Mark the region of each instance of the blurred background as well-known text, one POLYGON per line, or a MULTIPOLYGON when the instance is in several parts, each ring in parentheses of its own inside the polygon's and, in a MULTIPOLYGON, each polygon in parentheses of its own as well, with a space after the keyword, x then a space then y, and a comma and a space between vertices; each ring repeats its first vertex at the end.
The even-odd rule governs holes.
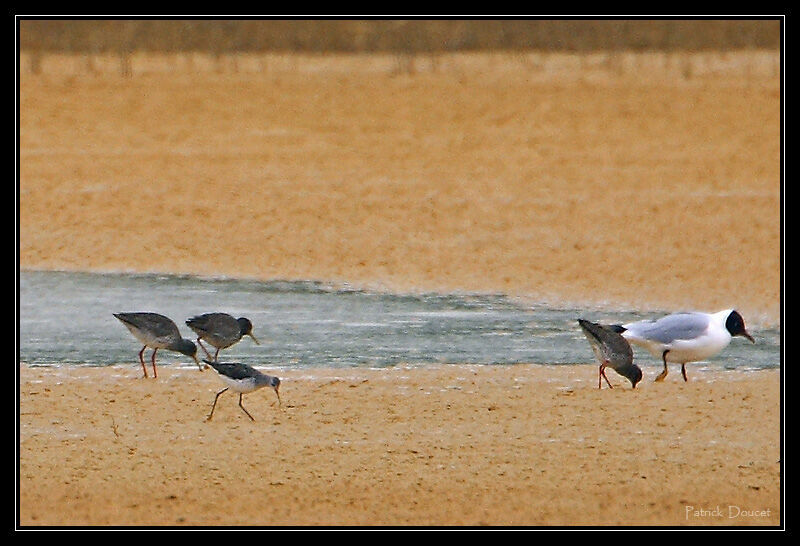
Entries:
POLYGON ((779 322, 781 249, 781 18, 768 19, 296 20, 142 20, 20 19, 20 265, 24 269, 218 276, 260 280, 315 280, 391 292, 493 293, 549 305, 647 311, 738 308, 750 321, 772 326, 779 322))
POLYGON ((778 48, 780 20, 578 20, 243 20, 71 20, 21 20, 20 43, 24 50, 92 53, 138 51, 201 51, 215 53, 235 51, 281 51, 373 53, 378 52, 435 52, 495 49, 528 49, 581 51, 604 50, 685 50, 778 48))
MULTIPOLYGON (((583 20, 577 19, 543 20, 163 20, 46 20, 25 19, 20 21, 19 44, 28 58, 28 69, 36 73, 42 69, 43 56, 53 53, 79 53, 87 56, 112 54, 119 57, 121 71, 128 76, 132 70, 130 56, 135 52, 154 52, 169 53, 194 52, 221 56, 233 53, 295 52, 316 53, 388 53, 401 56, 430 55, 452 52, 499 50, 510 51, 564 51, 568 52, 617 51, 724 51, 748 49, 778 49, 780 39, 780 19, 753 20, 734 19, 712 20, 583 20)), ((406 59, 405 70, 413 69, 406 59)), ((86 69, 93 69, 90 61, 86 69)))

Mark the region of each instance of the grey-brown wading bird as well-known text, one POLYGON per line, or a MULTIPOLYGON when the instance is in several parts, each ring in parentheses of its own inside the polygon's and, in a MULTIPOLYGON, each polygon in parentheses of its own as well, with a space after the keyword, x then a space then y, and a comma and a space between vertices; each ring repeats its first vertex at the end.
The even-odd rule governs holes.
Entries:
POLYGON ((600 363, 598 382, 598 388, 602 387, 602 379, 605 379, 609 387, 613 388, 604 371, 606 367, 610 367, 629 380, 634 389, 642 377, 642 370, 633 363, 633 352, 627 340, 611 328, 582 319, 577 319, 595 354, 600 363))
POLYGON ((192 357, 202 372, 203 369, 196 357, 197 348, 193 342, 182 337, 176 324, 167 317, 156 313, 142 312, 133 312, 131 313, 114 313, 115 317, 120 320, 139 341, 144 345, 139 353, 139 357, 144 373, 144 378, 148 377, 146 368, 143 358, 143 353, 147 347, 153 348, 152 360, 153 375, 157 378, 156 364, 155 364, 157 349, 163 349, 177 352, 192 357))
POLYGON ((231 346, 240 341, 244 335, 250 336, 256 344, 260 344, 252 332, 252 324, 250 320, 243 317, 237 318, 225 313, 206 313, 187 319, 186 324, 198 335, 197 342, 205 352, 209 359, 216 361, 220 350, 231 346), (215 355, 211 355, 202 343, 201 338, 217 349, 215 355))
POLYGON ((667 362, 681 363, 681 370, 684 381, 688 381, 685 367, 686 363, 704 360, 717 354, 728 346, 734 336, 741 336, 754 343, 756 342, 746 329, 743 318, 736 310, 728 309, 716 313, 688 312, 671 314, 655 320, 644 320, 622 325, 609 326, 631 343, 645 348, 654 356, 662 359, 664 368, 655 381, 662 381, 668 373, 667 362))
POLYGON ((218 397, 229 389, 239 393, 239 406, 253 422, 254 419, 242 404, 242 397, 244 393, 250 393, 266 386, 272 387, 278 397, 279 407, 281 403, 279 392, 280 378, 264 374, 250 366, 242 363, 223 363, 204 359, 204 362, 216 370, 221 380, 229 386, 217 393, 210 413, 207 418, 207 422, 212 419, 218 397))

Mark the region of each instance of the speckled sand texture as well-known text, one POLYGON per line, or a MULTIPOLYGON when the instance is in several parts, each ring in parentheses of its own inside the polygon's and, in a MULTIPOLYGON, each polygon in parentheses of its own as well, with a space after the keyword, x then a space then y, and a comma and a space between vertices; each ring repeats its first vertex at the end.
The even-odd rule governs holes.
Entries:
MULTIPOLYGON (((535 63, 510 55, 450 57, 412 74, 376 69, 366 61, 325 57, 263 64, 261 72, 147 71, 137 56, 132 79, 110 73, 58 73, 43 62, 43 75, 22 74, 20 88, 19 258, 21 268, 185 273, 268 279, 314 279, 390 291, 480 291, 563 305, 673 310, 738 308, 749 324, 780 324, 780 89, 776 72, 675 70, 673 64, 634 56, 615 70, 567 57, 535 63)), ((221 395, 213 422, 203 421, 221 384, 211 371, 166 365, 156 379, 142 379, 136 358, 104 368, 20 368, 19 522, 23 525, 777 525, 780 520, 780 371, 693 370, 686 384, 677 372, 655 385, 653 365, 636 391, 611 371, 615 389, 598 389, 588 346, 586 365, 450 366, 331 370, 281 369, 283 408, 268 389, 244 396, 254 424, 238 409, 234 394, 221 395)))

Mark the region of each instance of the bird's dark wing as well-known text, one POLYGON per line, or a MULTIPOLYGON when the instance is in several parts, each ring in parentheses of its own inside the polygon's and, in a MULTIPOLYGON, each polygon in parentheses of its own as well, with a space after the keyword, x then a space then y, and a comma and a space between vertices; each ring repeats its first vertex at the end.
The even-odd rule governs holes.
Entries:
POLYGON ((189 327, 199 335, 212 335, 224 339, 237 339, 240 335, 240 328, 239 324, 234 317, 224 313, 208 313, 190 318, 185 322, 189 327))
POLYGON ((259 372, 253 368, 243 363, 226 363, 203 360, 209 365, 214 368, 217 372, 230 378, 236 380, 244 379, 257 376, 259 372))
POLYGON ((580 318, 578 321, 585 335, 589 341, 595 354, 600 361, 606 360, 610 362, 613 367, 630 365, 633 361, 633 352, 628 341, 612 329, 580 318))
POLYGON ((158 338, 171 338, 175 336, 181 337, 176 324, 169 318, 156 313, 139 312, 135 313, 117 313, 113 315, 128 326, 145 331, 158 338))

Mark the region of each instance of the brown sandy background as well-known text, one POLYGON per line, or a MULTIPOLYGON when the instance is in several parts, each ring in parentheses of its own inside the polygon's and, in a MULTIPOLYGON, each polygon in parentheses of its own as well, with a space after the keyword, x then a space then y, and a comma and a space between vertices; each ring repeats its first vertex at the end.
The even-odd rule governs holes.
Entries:
MULTIPOLYGON (((21 269, 152 271, 272 279, 312 279, 392 291, 500 292, 524 300, 591 307, 657 309, 739 309, 750 324, 775 326, 780 323, 780 95, 777 52, 750 53, 575 55, 537 54, 447 55, 400 63, 397 56, 239 56, 233 68, 200 56, 133 56, 134 77, 122 78, 113 59, 96 58, 89 73, 81 57, 45 57, 34 75, 23 68, 20 83, 19 257, 21 269)), ((244 398, 257 423, 240 413, 233 395, 223 396, 213 423, 203 422, 219 384, 212 373, 167 366, 157 380, 141 380, 133 360, 107 369, 20 368, 20 524, 24 525, 776 525, 780 519, 779 372, 708 371, 654 385, 648 371, 640 389, 597 390, 595 366, 440 367, 380 370, 286 370, 283 408, 271 407, 273 393, 263 391, 244 398), (767 511, 766 517, 686 517, 686 507, 767 511)))
POLYGON ((375 370, 293 370, 283 373, 282 408, 268 389, 244 396, 244 405, 257 421, 252 423, 237 406, 237 396, 226 392, 220 397, 212 422, 204 422, 221 382, 209 372, 162 367, 158 380, 143 380, 135 366, 72 370, 23 367, 21 377, 21 520, 24 525, 242 525, 246 526, 383 525, 778 525, 780 515, 778 371, 745 372, 725 371, 695 373, 688 384, 675 380, 655 385, 649 378, 635 391, 622 384, 622 377, 608 376, 620 388, 597 390, 596 366, 453 366, 375 370), (719 507, 722 515, 695 515, 696 510, 714 511, 719 507))
POLYGON ((200 58, 189 68, 160 71, 162 57, 134 59, 135 77, 50 71, 37 76, 22 73, 20 101, 20 265, 25 268, 168 272, 258 278, 314 279, 396 291, 494 291, 550 303, 605 304, 635 308, 718 310, 735 306, 750 321, 777 323, 780 297, 780 90, 773 69, 776 55, 719 56, 621 55, 619 75, 606 57, 570 55, 461 55, 439 59, 438 69, 397 74, 393 58, 303 57, 259 60, 268 67, 256 73, 203 71, 200 58))

